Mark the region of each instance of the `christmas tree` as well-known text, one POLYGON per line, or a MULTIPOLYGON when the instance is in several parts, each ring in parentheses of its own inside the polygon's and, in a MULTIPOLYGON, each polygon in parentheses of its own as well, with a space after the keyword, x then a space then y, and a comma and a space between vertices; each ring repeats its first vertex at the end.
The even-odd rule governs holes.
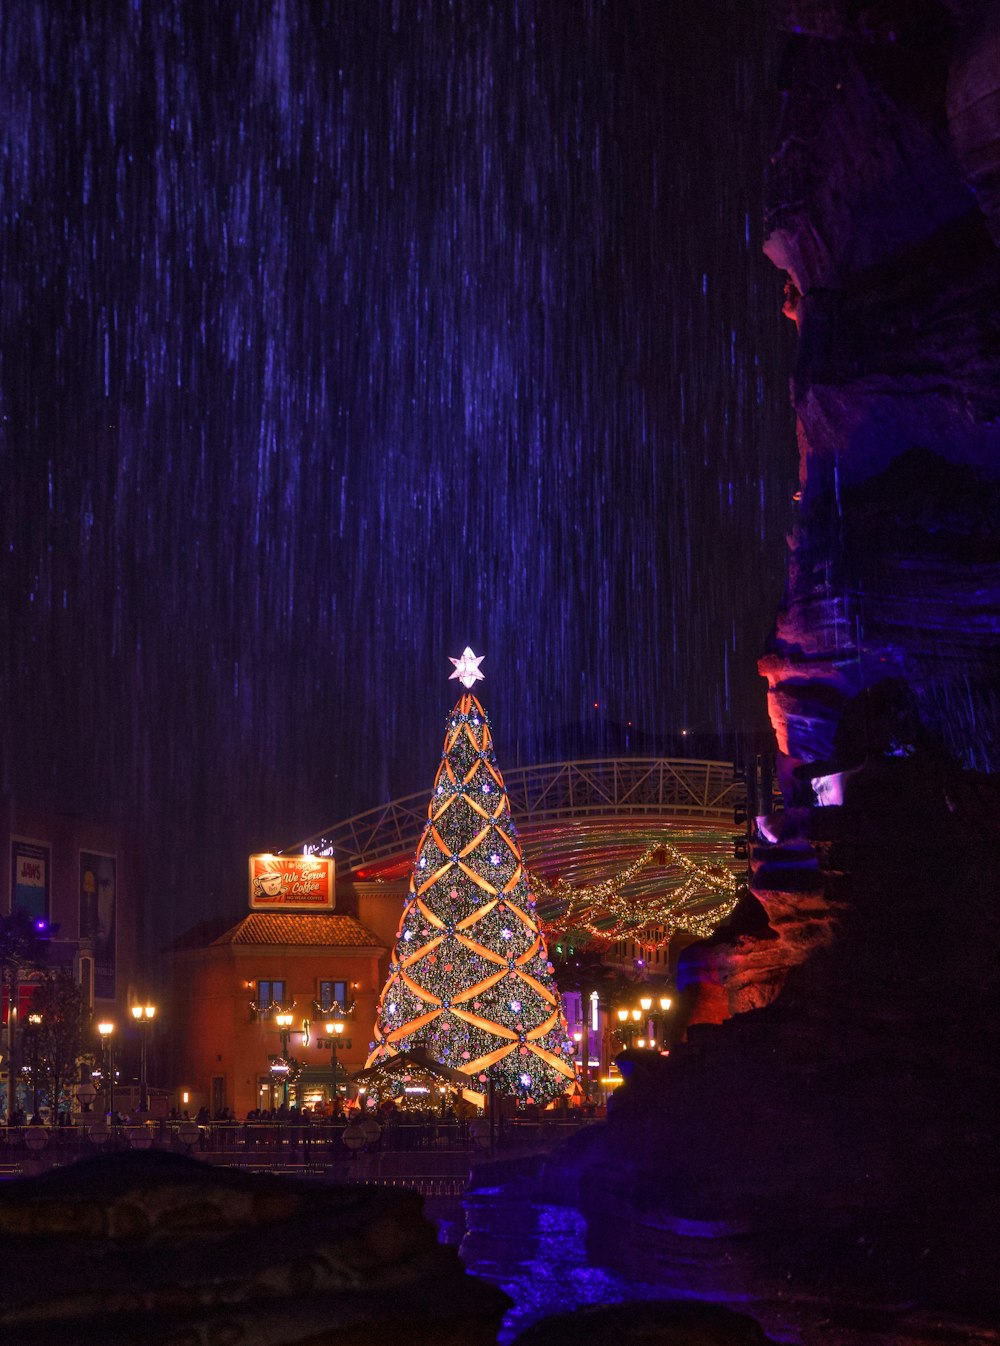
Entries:
MULTIPOLYGON (((369 1067, 419 1045, 433 1057, 470 1076, 469 1089, 482 1093, 491 1082, 497 1092, 544 1104, 566 1090, 574 1080, 573 1050, 510 813, 508 797, 495 758, 489 718, 477 698, 468 692, 460 697, 447 722, 442 760, 436 776, 385 987, 380 999, 369 1067)), ((477 656, 467 648, 452 673, 469 689, 482 677, 477 656)))

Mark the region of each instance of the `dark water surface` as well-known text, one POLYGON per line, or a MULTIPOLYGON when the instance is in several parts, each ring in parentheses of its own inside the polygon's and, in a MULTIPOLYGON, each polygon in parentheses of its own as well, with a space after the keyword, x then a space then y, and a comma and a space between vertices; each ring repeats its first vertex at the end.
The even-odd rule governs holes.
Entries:
POLYGON ((517 1196, 505 1188, 482 1188, 468 1194, 464 1202, 465 1232, 459 1251, 468 1272, 500 1286, 514 1301, 497 1338, 500 1344, 513 1342, 519 1333, 539 1319, 590 1304, 609 1304, 664 1297, 663 1288, 630 1281, 616 1272, 589 1264, 586 1246, 586 1221, 576 1209, 533 1200, 526 1194, 517 1196))

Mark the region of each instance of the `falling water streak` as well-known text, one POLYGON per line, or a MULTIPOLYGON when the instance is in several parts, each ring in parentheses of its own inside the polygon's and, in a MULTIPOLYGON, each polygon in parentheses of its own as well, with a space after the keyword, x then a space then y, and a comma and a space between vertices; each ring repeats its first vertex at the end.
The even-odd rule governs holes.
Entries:
POLYGON ((720 731, 764 722, 756 656, 778 598, 793 457, 785 383, 789 339, 780 326, 780 278, 760 256, 759 223, 771 72, 762 5, 726 0, 699 13, 651 0, 559 6, 467 0, 311 8, 287 1, 189 5, 173 0, 54 7, 29 0, 0 12, 0 262, 4 279, 0 367, 3 551, 3 785, 19 800, 134 820, 148 846, 162 935, 241 897, 239 857, 411 789, 425 774, 447 698, 445 658, 469 643, 486 652, 494 720, 523 763, 575 751, 600 721, 630 721, 647 740, 685 725, 720 731))

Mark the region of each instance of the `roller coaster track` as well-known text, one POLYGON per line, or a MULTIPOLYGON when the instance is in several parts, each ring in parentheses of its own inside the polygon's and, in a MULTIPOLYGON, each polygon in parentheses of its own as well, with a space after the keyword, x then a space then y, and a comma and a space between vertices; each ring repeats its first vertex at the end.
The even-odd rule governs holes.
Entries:
MULTIPOLYGON (((514 820, 522 834, 551 822, 613 817, 732 826, 734 804, 744 801, 744 782, 735 780, 731 762, 690 759, 621 757, 579 760, 506 770, 504 779, 514 820)), ((335 856, 341 869, 355 870, 393 856, 413 851, 427 818, 429 794, 426 790, 355 815, 285 849, 289 852, 305 852, 335 856)))

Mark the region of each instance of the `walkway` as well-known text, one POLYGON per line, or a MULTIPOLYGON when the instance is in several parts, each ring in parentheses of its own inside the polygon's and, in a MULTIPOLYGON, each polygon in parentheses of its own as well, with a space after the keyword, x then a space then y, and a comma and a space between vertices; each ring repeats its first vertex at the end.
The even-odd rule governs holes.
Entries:
POLYGON ((70 1127, 0 1127, 0 1177, 29 1176, 106 1151, 155 1148, 193 1156, 209 1164, 255 1172, 282 1173, 343 1183, 408 1187, 426 1198, 453 1198, 463 1195, 474 1163, 485 1159, 516 1159, 550 1150, 587 1123, 578 1120, 508 1121, 499 1135, 474 1137, 456 1123, 398 1123, 381 1129, 369 1119, 368 1139, 363 1139, 359 1127, 279 1122, 216 1122, 203 1127, 188 1121, 158 1121, 109 1127, 103 1118, 79 1119, 70 1127))

